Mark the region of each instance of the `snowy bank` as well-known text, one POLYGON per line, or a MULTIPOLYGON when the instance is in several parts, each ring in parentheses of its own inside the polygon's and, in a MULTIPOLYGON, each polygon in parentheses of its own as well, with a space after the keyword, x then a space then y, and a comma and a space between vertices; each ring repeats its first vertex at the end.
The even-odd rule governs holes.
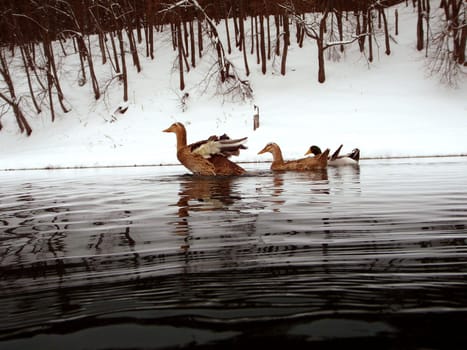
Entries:
MULTIPOLYGON (((130 99, 126 113, 112 117, 113 112, 121 103, 121 89, 114 82, 99 101, 94 101, 90 85, 76 86, 77 57, 63 58, 65 95, 72 112, 61 114, 53 124, 47 111, 31 119, 33 132, 30 137, 20 134, 12 116, 3 116, 2 121, 4 127, 0 134, 0 169, 176 164, 175 136, 161 132, 175 121, 183 122, 187 129, 189 143, 214 135, 226 133, 233 138, 248 136, 248 149, 235 159, 241 162, 268 161, 270 156, 256 154, 268 141, 279 143, 286 158, 301 157, 312 143, 333 150, 343 143, 343 152, 359 147, 363 158, 378 157, 467 155, 467 86, 465 76, 457 88, 442 85, 436 77, 427 76, 424 54, 415 49, 415 27, 416 15, 412 7, 401 5, 399 13, 399 34, 392 43, 392 55, 385 55, 383 46, 378 47, 374 62, 368 63, 355 44, 348 47, 339 61, 326 61, 327 81, 323 84, 317 83, 316 44, 311 41, 305 41, 304 47, 299 49, 294 41, 289 48, 286 76, 281 75, 278 61, 271 60, 265 76, 251 58, 251 74, 248 78, 254 91, 254 99, 246 102, 234 101, 215 93, 215 86, 205 86, 207 68, 212 64, 212 56, 205 55, 199 66, 187 74, 185 91, 178 90, 178 74, 171 70, 177 55, 172 49, 168 31, 163 33, 167 38, 159 38, 155 60, 146 59, 142 64, 143 70, 139 74, 130 66, 129 77, 130 99), (260 127, 254 132, 253 125, 254 104, 260 108, 260 127), (189 95, 186 105, 181 105, 181 97, 186 91, 189 95)), ((241 67, 242 54, 235 50, 229 58, 241 67)), ((102 65, 102 77, 108 68, 102 65)))

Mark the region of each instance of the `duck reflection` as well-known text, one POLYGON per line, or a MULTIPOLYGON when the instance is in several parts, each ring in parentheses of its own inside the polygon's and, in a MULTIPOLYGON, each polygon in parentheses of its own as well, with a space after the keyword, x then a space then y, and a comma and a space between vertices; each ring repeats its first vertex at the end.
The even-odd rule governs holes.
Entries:
POLYGON ((329 183, 328 172, 327 167, 323 169, 317 169, 312 172, 307 172, 300 175, 305 178, 311 184, 310 191, 314 194, 323 195, 321 194, 330 195, 330 188, 329 183))
POLYGON ((360 171, 360 165, 352 165, 354 166, 336 167, 330 167, 329 171, 332 181, 332 187, 340 191, 344 191, 347 193, 354 193, 358 195, 361 194, 360 171))
POLYGON ((232 183, 235 177, 192 176, 187 174, 181 183, 181 187, 177 204, 179 208, 178 213, 179 217, 188 217, 190 211, 208 211, 219 210, 234 203, 241 196, 232 194, 232 183))
POLYGON ((341 178, 345 177, 351 179, 359 179, 360 175, 360 165, 355 165, 343 167, 330 167, 328 168, 331 173, 331 175, 337 177, 341 178))
POLYGON ((282 172, 273 172, 272 176, 273 184, 271 196, 272 197, 268 200, 273 204, 272 211, 274 212, 278 212, 280 211, 279 207, 283 205, 286 201, 282 198, 281 197, 284 190, 283 185, 284 187, 284 173, 282 172))
POLYGON ((314 182, 323 181, 327 181, 328 179, 328 172, 327 168, 323 168, 325 169, 315 169, 314 171, 310 171, 304 172, 299 173, 302 177, 314 182))
POLYGON ((287 201, 287 187, 294 186, 302 184, 304 189, 311 190, 312 193, 319 194, 329 194, 329 187, 327 169, 316 169, 312 171, 289 172, 279 171, 275 171, 271 173, 272 182, 270 185, 266 185, 263 180, 257 190, 258 194, 263 197, 262 202, 265 203, 270 203, 270 209, 274 212, 281 212, 280 207, 284 205, 287 201))
POLYGON ((176 204, 178 207, 178 216, 181 220, 177 221, 176 232, 179 236, 184 234, 186 241, 190 231, 187 218, 194 212, 200 212, 224 210, 235 202, 236 200, 241 199, 241 196, 232 191, 232 185, 236 178, 235 176, 206 176, 184 175, 180 183, 179 199, 176 204))

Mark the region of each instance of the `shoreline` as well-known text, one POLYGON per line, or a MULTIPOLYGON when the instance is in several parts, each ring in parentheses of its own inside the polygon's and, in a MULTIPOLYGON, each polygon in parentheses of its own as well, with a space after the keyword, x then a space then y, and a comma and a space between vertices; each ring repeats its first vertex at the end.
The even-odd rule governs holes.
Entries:
MULTIPOLYGON (((144 164, 124 165, 126 164, 118 165, 95 165, 83 166, 53 167, 49 166, 43 167, 19 168, 6 168, 0 169, 0 172, 28 171, 49 170, 69 170, 92 169, 106 169, 119 168, 158 167, 162 167, 183 166, 178 163, 160 163, 158 164, 144 164)), ((408 156, 392 156, 384 157, 386 156, 372 157, 364 157, 360 158, 360 161, 365 160, 381 160, 404 159, 417 159, 440 158, 450 158, 467 157, 467 153, 463 153, 459 154, 439 155, 408 156)), ((262 164, 269 163, 272 161, 240 161, 236 164, 262 164)))

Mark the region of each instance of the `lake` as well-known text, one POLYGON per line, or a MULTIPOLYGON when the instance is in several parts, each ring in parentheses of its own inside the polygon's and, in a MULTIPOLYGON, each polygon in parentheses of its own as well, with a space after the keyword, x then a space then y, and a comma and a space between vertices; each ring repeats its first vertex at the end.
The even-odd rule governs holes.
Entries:
POLYGON ((324 349, 356 345, 361 348, 408 349, 465 349, 467 343, 467 157, 417 159, 362 160, 359 167, 329 167, 326 171, 271 173, 268 164, 243 164, 250 173, 240 177, 213 178, 192 176, 180 166, 94 169, 19 171, 0 173, 0 349, 113 349, 238 348, 242 346, 281 346, 324 349))

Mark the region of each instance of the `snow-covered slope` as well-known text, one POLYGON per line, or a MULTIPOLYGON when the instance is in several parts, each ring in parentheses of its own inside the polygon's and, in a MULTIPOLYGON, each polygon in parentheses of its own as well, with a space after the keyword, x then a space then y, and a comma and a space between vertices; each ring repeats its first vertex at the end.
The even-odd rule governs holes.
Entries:
MULTIPOLYGON (((391 56, 384 55, 383 37, 379 38, 374 61, 370 64, 359 51, 357 43, 346 47, 346 51, 339 61, 326 61, 327 81, 323 84, 317 83, 317 59, 315 42, 308 40, 301 49, 293 42, 289 50, 286 76, 281 76, 279 59, 269 61, 267 74, 263 76, 254 56, 249 57, 251 74, 248 78, 254 91, 254 99, 246 102, 233 101, 227 97, 216 94, 215 84, 205 87, 207 71, 213 62, 213 54, 205 54, 200 64, 186 75, 187 86, 182 93, 178 88, 178 72, 173 68, 176 57, 166 31, 156 36, 156 53, 154 62, 141 56, 143 70, 139 73, 129 65, 129 110, 112 121, 112 114, 122 102, 122 89, 113 82, 99 101, 94 100, 90 85, 79 87, 76 81, 78 66, 77 57, 73 55, 61 58, 62 76, 67 102, 72 109, 69 113, 59 115, 52 125, 48 111, 29 119, 34 129, 30 137, 20 134, 11 115, 2 116, 3 129, 0 133, 0 169, 166 164, 176 163, 174 135, 160 132, 174 121, 184 122, 188 131, 188 143, 213 135, 225 133, 234 138, 248 136, 248 149, 238 157, 237 161, 263 161, 271 159, 268 155, 257 156, 257 152, 268 142, 274 141, 280 145, 286 158, 301 157, 311 144, 334 149, 342 143, 344 153, 355 147, 360 148, 362 157, 449 155, 467 154, 467 85, 464 77, 456 89, 441 84, 436 77, 429 77, 426 72, 424 53, 415 50, 415 27, 416 15, 413 9, 402 4, 399 8, 400 34, 394 37, 391 56), (260 107, 260 128, 253 132, 254 104, 260 107), (185 92, 189 94, 186 105, 182 107, 181 98, 185 92)), ((109 66, 99 66, 98 70, 102 88, 108 78, 109 66)), ((234 50, 230 57, 244 75, 241 53, 234 50)), ((391 27, 395 19, 391 9, 387 15, 391 27)), ((218 32, 223 33, 221 24, 218 32)))

